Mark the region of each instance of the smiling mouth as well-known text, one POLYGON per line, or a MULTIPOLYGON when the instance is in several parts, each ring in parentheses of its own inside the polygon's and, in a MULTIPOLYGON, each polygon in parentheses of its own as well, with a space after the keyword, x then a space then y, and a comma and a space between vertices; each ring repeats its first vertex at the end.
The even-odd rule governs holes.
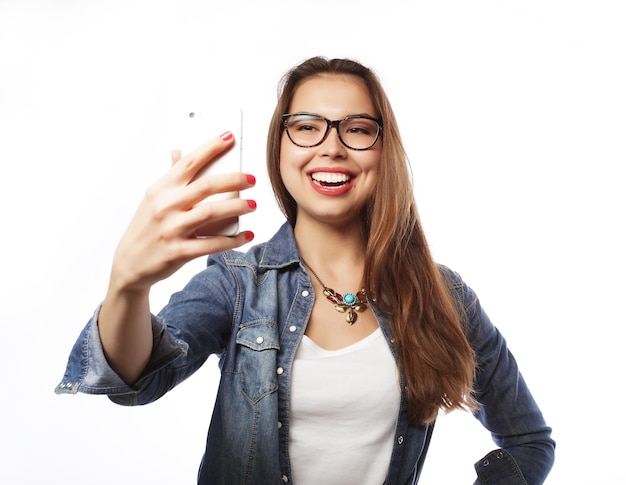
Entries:
POLYGON ((350 182, 352 178, 350 175, 344 173, 326 172, 316 172, 311 175, 312 180, 318 185, 324 187, 340 187, 350 182))

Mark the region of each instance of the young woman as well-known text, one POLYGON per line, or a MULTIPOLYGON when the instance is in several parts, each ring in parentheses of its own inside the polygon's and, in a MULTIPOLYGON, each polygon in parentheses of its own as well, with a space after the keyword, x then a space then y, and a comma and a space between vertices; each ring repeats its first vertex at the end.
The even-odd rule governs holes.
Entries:
POLYGON ((254 211, 255 202, 239 199, 196 205, 209 194, 250 188, 255 182, 252 175, 232 174, 194 180, 194 174, 232 144, 232 135, 225 133, 177 161, 163 178, 151 186, 116 250, 107 296, 77 341, 58 392, 106 394, 116 403, 131 405, 153 402, 198 369, 211 353, 219 354, 222 375, 198 480, 199 484, 415 484, 419 477, 439 410, 470 409, 492 434, 498 448, 476 464, 477 484, 542 484, 553 464, 555 443, 501 335, 491 323, 474 294, 454 272, 433 262, 417 215, 407 163, 392 109, 374 72, 351 60, 312 58, 285 75, 269 131, 267 161, 273 189, 287 220, 271 240, 244 253, 232 250, 253 238, 248 231, 234 237, 195 238, 194 231, 202 224, 254 211), (187 261, 209 253, 207 268, 193 278, 156 317, 150 313, 148 298, 151 285, 175 272, 187 261))

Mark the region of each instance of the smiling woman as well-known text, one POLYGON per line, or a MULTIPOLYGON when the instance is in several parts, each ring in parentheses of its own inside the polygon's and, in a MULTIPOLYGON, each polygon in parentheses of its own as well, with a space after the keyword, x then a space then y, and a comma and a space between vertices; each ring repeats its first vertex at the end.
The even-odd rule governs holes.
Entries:
MULTIPOLYGON (((289 105, 283 108, 289 113, 283 114, 275 111, 273 125, 282 119, 282 123, 276 126, 281 130, 280 151, 280 177, 287 192, 296 203, 300 226, 305 225, 303 219, 311 211, 326 212, 327 216, 346 227, 358 225, 358 216, 371 196, 377 179, 383 145, 380 138, 379 113, 373 103, 364 79, 355 74, 338 73, 322 75, 318 73, 302 81, 294 93, 289 105), (322 197, 310 198, 311 186, 322 197)), ((276 187, 277 176, 273 173, 274 167, 269 165, 270 176, 276 187)))
POLYGON ((121 405, 152 403, 195 372, 212 353, 220 356, 221 381, 197 483, 390 484, 417 484, 439 410, 470 409, 490 432, 499 448, 477 466, 477 483, 541 484, 552 467, 555 449, 551 434, 502 337, 482 309, 475 294, 454 271, 433 262, 418 216, 399 129, 386 95, 375 73, 354 60, 314 57, 288 71, 270 124, 267 163, 272 185, 287 221, 269 241, 252 246, 247 252, 234 250, 254 238, 249 230, 228 238, 218 234, 200 239, 193 236, 195 226, 255 211, 256 204, 243 199, 217 200, 200 206, 192 202, 214 192, 249 189, 256 181, 250 174, 233 173, 202 183, 195 175, 205 164, 233 146, 233 134, 225 132, 174 163, 171 169, 149 189, 115 251, 108 290, 103 302, 77 340, 57 392, 105 394, 121 405), (149 289, 192 259, 210 253, 207 266, 155 316, 149 310, 149 289), (320 443, 319 436, 334 438, 320 443))
MULTIPOLYGON (((256 241, 268 241, 284 221, 264 169, 267 127, 276 103, 276 82, 288 68, 315 54, 353 58, 376 68, 392 103, 411 165, 415 199, 433 258, 457 270, 479 295, 490 317, 506 337, 559 445, 556 463, 545 485, 615 484, 623 482, 621 447, 596 446, 626 433, 626 419, 608 408, 581 427, 581 405, 570 397, 578 389, 614 392, 613 400, 619 400, 623 366, 623 341, 612 337, 623 326, 626 261, 624 162, 626 158, 626 66, 624 62, 626 2, 549 0, 520 2, 477 1, 413 2, 370 0, 320 0, 316 2, 169 0, 0 1, 0 126, 3 288, 0 348, 0 372, 5 392, 0 417, 0 484, 93 485, 194 484, 220 379, 219 356, 213 356, 193 376, 154 404, 135 408, 115 406, 108 399, 53 395, 77 332, 105 294, 112 255, 147 186, 169 169, 173 137, 165 130, 165 106, 180 107, 217 98, 240 105, 244 113, 243 171, 255 175, 258 183, 242 196, 256 201, 259 209, 241 217, 241 229, 254 231, 256 241)), ((489 431, 468 412, 440 413, 419 484, 472 483, 476 456, 493 445, 489 431)), ((331 241, 322 261, 309 261, 323 283, 342 296, 359 291, 359 282, 339 279, 358 272, 358 259, 335 275, 325 273, 324 260, 339 267, 341 244, 331 241)), ((150 289, 151 308, 156 312, 197 273, 206 267, 206 257, 199 257, 150 289)), ((316 291, 336 323, 347 326, 346 315, 316 291)), ((373 310, 370 306, 358 314, 355 330, 373 310)), ((310 344, 303 356, 328 356, 310 344)), ((374 334, 368 342, 377 353, 380 341, 374 334)), ((383 127, 383 145, 394 135, 383 127)), ((207 138, 231 128, 225 123, 207 138)), ((259 346, 243 332, 242 342, 259 346)), ((380 213, 394 223, 393 212, 380 213)))

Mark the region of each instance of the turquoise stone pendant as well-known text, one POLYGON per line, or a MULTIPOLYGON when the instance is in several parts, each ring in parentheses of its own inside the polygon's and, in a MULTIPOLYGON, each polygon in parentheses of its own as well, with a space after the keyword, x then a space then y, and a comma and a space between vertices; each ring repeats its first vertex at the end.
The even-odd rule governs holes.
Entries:
POLYGON ((341 313, 346 313, 346 321, 349 325, 353 325, 356 321, 358 316, 356 312, 361 312, 367 308, 367 303, 365 290, 363 289, 356 294, 352 293, 347 293, 344 295, 337 293, 331 288, 325 287, 323 293, 327 298, 330 301, 335 304, 335 310, 341 313))

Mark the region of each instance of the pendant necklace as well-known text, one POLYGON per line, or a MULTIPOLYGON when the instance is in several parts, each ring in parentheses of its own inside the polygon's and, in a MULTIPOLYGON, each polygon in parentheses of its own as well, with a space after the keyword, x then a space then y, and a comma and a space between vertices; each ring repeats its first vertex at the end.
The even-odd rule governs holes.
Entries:
POLYGON ((365 288, 356 293, 347 293, 343 295, 336 292, 331 288, 326 286, 306 261, 302 257, 302 261, 304 265, 313 275, 318 282, 323 288, 323 293, 327 300, 334 304, 336 312, 346 313, 346 322, 351 326, 357 321, 357 312, 361 312, 367 309, 367 296, 365 288))

